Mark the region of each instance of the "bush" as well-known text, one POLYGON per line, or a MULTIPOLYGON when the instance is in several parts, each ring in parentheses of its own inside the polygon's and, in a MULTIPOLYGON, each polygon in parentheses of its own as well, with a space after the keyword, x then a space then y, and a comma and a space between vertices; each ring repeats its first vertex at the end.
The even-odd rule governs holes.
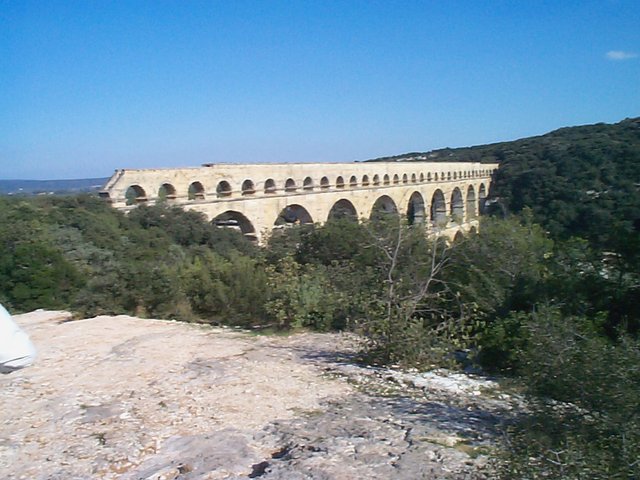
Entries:
POLYGON ((640 396, 640 341, 623 335, 618 343, 611 342, 601 331, 601 323, 582 317, 564 317, 558 308, 544 307, 528 316, 521 326, 523 340, 517 356, 517 372, 531 395, 531 413, 512 426, 509 431, 509 443, 499 468, 505 478, 561 478, 565 479, 594 478, 638 478, 640 474, 640 412, 637 407, 640 396))
POLYGON ((203 247, 182 270, 178 282, 182 287, 195 313, 212 323, 248 326, 259 324, 263 321, 267 279, 264 269, 256 260, 238 253, 233 254, 227 259, 203 247))
POLYGON ((291 257, 284 257, 275 265, 268 267, 267 271, 269 292, 269 296, 265 306, 266 313, 271 321, 280 329, 307 327, 323 331, 331 330, 336 327, 337 313, 346 299, 334 288, 325 268, 321 265, 300 265, 291 257))

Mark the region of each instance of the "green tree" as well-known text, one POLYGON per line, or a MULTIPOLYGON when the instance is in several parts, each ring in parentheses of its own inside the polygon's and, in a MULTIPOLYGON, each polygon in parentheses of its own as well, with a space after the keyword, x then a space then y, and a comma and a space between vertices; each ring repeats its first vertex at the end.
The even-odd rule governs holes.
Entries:
POLYGON ((640 474, 639 454, 640 450, 640 412, 637 405, 640 392, 640 342, 624 335, 615 343, 602 334, 599 322, 582 317, 566 317, 555 307, 543 306, 527 315, 521 314, 521 341, 517 357, 517 372, 530 393, 528 414, 522 416, 509 427, 505 451, 497 469, 503 478, 556 478, 571 479, 594 478, 620 479, 637 478, 640 474))
POLYGON ((264 308, 267 292, 267 277, 263 266, 255 259, 236 253, 227 259, 202 246, 182 271, 180 281, 194 311, 209 322, 216 323, 249 326, 259 324, 265 319, 264 308))
POLYGON ((319 330, 328 330, 334 328, 338 317, 337 313, 346 299, 340 292, 335 289, 328 274, 327 268, 322 265, 310 264, 299 264, 290 256, 281 259, 278 263, 267 268, 269 296, 265 306, 266 312, 278 328, 285 329, 307 327, 319 330))

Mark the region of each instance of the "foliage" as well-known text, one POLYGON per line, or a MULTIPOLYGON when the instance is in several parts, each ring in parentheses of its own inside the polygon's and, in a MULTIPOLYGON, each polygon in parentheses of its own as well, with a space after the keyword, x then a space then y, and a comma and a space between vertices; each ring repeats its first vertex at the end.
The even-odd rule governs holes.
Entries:
POLYGON ((338 219, 330 219, 323 227, 305 231, 301 236, 295 255, 298 262, 305 263, 318 263, 324 265, 330 265, 337 262, 355 261, 361 266, 369 265, 374 261, 370 254, 372 250, 370 234, 363 224, 354 221, 349 218, 342 218, 338 219))
MULTIPOLYGON (((287 253, 275 255, 277 262, 269 267, 270 300, 266 308, 281 326, 312 326, 316 328, 351 328, 367 338, 365 355, 371 362, 422 365, 450 361, 452 350, 465 347, 470 341, 471 324, 454 293, 443 279, 441 273, 449 258, 450 248, 445 242, 428 239, 419 227, 410 227, 395 215, 382 216, 374 221, 359 223, 349 219, 333 220, 321 227, 292 230, 289 237, 296 241, 286 250, 277 245, 277 251, 287 253)), ((276 241, 282 241, 284 233, 276 241)))
POLYGON ((260 322, 264 316, 263 307, 266 292, 264 287, 267 280, 265 271, 256 260, 238 253, 232 255, 226 259, 220 255, 203 248, 198 253, 183 270, 181 274, 180 282, 195 311, 202 317, 213 323, 247 326, 260 322))
POLYGON ((510 427, 508 432, 509 446, 497 467, 504 478, 637 478, 640 474, 639 454, 640 450, 640 412, 637 407, 640 394, 640 342, 625 335, 615 344, 601 334, 599 323, 582 317, 564 317, 558 308, 544 307, 520 318, 523 341, 519 347, 518 362, 518 373, 533 396, 531 404, 532 413, 510 427))
POLYGON ((81 282, 80 274, 64 256, 61 250, 51 244, 49 233, 40 221, 44 218, 44 214, 27 201, 8 202, 0 199, 0 292, 2 292, 2 302, 19 311, 29 310, 37 308, 64 308, 68 303, 81 282), (9 208, 10 203, 13 208, 9 208))
POLYGON ((478 315, 486 317, 499 316, 513 310, 527 309, 540 298, 539 286, 548 274, 548 266, 553 254, 553 243, 539 226, 533 223, 529 214, 522 217, 513 216, 505 219, 488 218, 483 220, 480 233, 466 239, 455 247, 452 253, 453 257, 446 275, 456 284, 456 288, 466 308, 478 315))
POLYGON ((640 219, 640 118, 630 118, 615 124, 600 124, 564 128, 539 136, 501 143, 461 148, 449 148, 422 153, 414 153, 382 158, 376 161, 404 161, 421 160, 454 162, 459 161, 497 162, 501 165, 492 184, 489 203, 497 213, 519 213, 526 208, 532 209, 534 221, 544 227, 555 240, 579 236, 602 248, 608 248, 616 238, 617 232, 639 230, 640 219))
POLYGON ((266 240, 267 245, 263 252, 266 263, 270 265, 275 265, 286 257, 295 255, 298 250, 302 238, 315 230, 316 226, 308 224, 291 224, 281 228, 277 228, 273 230, 266 240))
POLYGON ((366 242, 355 259, 360 270, 365 263, 369 270, 368 298, 363 299, 364 314, 354 324, 354 328, 368 340, 367 358, 377 363, 388 363, 429 366, 448 362, 453 350, 466 347, 468 329, 467 318, 442 274, 450 259, 450 249, 446 242, 436 239, 428 239, 419 227, 407 226, 401 218, 393 215, 364 224, 362 228, 366 235, 366 242))
POLYGON ((207 245, 220 254, 227 257, 236 252, 252 257, 258 256, 258 252, 256 247, 237 232, 229 229, 216 228, 207 222, 204 214, 193 211, 186 211, 176 206, 172 207, 163 202, 150 207, 144 205, 133 210, 129 215, 130 220, 137 223, 146 230, 159 229, 175 243, 185 247, 207 245))
POLYGON ((307 327, 325 331, 335 328, 334 321, 337 311, 344 300, 340 292, 334 288, 324 266, 311 264, 299 264, 291 257, 284 257, 278 263, 267 268, 269 294, 269 298, 265 305, 266 312, 278 328, 285 329, 307 327))
POLYGON ((0 274, 5 300, 9 305, 17 305, 19 309, 28 310, 39 308, 63 308, 68 304, 70 297, 81 281, 78 273, 70 263, 63 256, 59 250, 49 247, 45 242, 31 241, 20 241, 8 248, 8 255, 3 255, 0 274))
POLYGON ((214 228, 201 215, 162 205, 137 209, 126 217, 98 199, 88 196, 18 199, 0 198, 0 231, 2 238, 0 253, 0 289, 3 303, 16 312, 38 308, 71 308, 83 315, 124 313, 190 320, 197 314, 206 317, 218 318, 226 312, 231 323, 252 323, 248 318, 261 313, 264 278, 257 248, 236 232, 214 228), (202 248, 216 257, 208 263, 217 263, 214 279, 223 283, 227 291, 216 304, 204 309, 195 289, 186 288, 190 284, 181 282, 194 268, 195 258, 203 255, 202 248), (247 300, 245 294, 255 295, 253 300, 247 300))

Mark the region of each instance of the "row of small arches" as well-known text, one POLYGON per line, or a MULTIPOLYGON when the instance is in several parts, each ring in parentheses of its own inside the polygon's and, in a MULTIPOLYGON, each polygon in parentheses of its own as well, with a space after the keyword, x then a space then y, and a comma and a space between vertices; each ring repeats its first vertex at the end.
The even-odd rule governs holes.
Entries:
MULTIPOLYGON (((327 175, 320 178, 319 189, 324 190, 332 188, 341 189, 362 187, 395 185, 422 182, 441 181, 473 178, 490 174, 490 170, 480 170, 478 171, 442 172, 440 175, 429 172, 426 177, 422 172, 418 175, 414 174, 392 175, 386 174, 381 177, 377 174, 370 177, 364 174, 360 180, 354 175, 350 177, 347 184, 344 176, 337 176, 333 185, 327 175)), ((131 185, 126 192, 127 204, 146 202, 148 193, 139 185, 131 185)), ((189 200, 205 200, 205 189, 201 182, 195 181, 189 185, 187 195, 189 200)), ((172 200, 177 198, 177 190, 171 183, 162 183, 157 194, 160 199, 172 200)), ((225 180, 221 180, 216 187, 216 194, 218 198, 230 197, 234 193, 231 184, 225 180)), ((250 179, 245 179, 241 185, 241 195, 250 196, 257 193, 256 184, 250 179)), ((273 178, 269 178, 264 183, 263 193, 268 195, 278 193, 278 186, 273 178)), ((287 193, 292 193, 298 191, 300 187, 293 178, 289 178, 284 181, 283 190, 287 193)), ((305 177, 301 185, 302 191, 313 191, 317 186, 311 177, 305 177)))
MULTIPOLYGON (((434 192, 428 209, 424 198, 420 192, 414 192, 409 199, 404 212, 400 212, 398 207, 393 199, 387 195, 383 195, 377 198, 372 207, 370 217, 375 218, 381 215, 403 213, 410 225, 420 225, 441 228, 461 224, 475 219, 477 215, 483 213, 486 196, 486 188, 482 183, 477 193, 472 185, 468 187, 465 196, 460 189, 456 187, 451 194, 448 210, 444 194, 439 188, 434 192)), ((256 230, 252 223, 245 215, 240 212, 230 210, 217 215, 212 221, 216 226, 236 228, 249 238, 256 239, 256 230)), ((279 227, 295 224, 312 224, 314 220, 309 212, 303 205, 293 204, 283 208, 272 226, 279 227)), ((347 199, 341 199, 334 203, 328 214, 326 220, 341 218, 358 219, 357 211, 352 202, 347 199)))

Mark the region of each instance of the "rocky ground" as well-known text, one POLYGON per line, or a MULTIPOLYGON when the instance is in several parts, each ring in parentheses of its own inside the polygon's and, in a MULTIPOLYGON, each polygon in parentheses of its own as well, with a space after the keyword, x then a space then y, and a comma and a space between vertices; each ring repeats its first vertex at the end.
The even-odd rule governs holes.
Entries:
POLYGON ((444 372, 423 374, 358 366, 352 359, 354 339, 346 335, 306 333, 289 336, 257 336, 231 330, 121 316, 71 321, 68 313, 39 311, 14 317, 31 337, 40 354, 32 367, 0 377, 0 472, 7 479, 237 479, 242 478, 285 479, 478 479, 491 477, 486 464, 503 422, 508 420, 517 402, 488 380, 444 372))

